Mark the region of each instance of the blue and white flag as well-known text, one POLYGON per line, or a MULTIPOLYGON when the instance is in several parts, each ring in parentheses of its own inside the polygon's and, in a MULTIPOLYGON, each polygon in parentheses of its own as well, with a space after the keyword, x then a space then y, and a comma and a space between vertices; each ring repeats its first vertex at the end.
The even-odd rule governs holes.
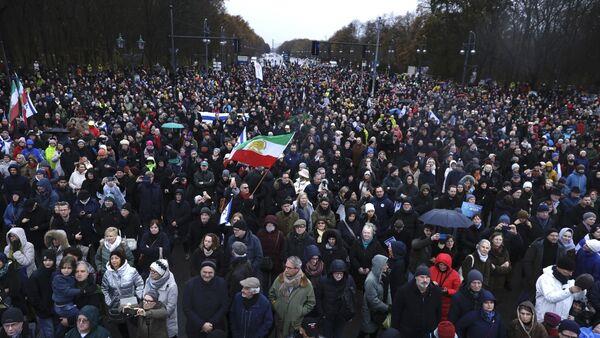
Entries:
POLYGON ((230 221, 231 212, 232 204, 233 197, 228 203, 221 214, 219 224, 223 224, 229 226, 231 225, 229 221, 230 221))
MULTIPOLYGON (((203 122, 211 124, 218 119, 219 121, 224 122, 229 118, 229 114, 223 113, 201 112, 200 113, 203 122)), ((238 113, 238 116, 242 116, 243 121, 247 121, 249 116, 248 114, 244 114, 238 113)))
POLYGON ((431 111, 429 111, 428 118, 429 119, 434 121, 436 123, 434 124, 439 124, 440 122, 439 118, 431 111))
POLYGON ((238 137, 237 144, 241 144, 247 141, 247 134, 246 125, 243 130, 238 137))

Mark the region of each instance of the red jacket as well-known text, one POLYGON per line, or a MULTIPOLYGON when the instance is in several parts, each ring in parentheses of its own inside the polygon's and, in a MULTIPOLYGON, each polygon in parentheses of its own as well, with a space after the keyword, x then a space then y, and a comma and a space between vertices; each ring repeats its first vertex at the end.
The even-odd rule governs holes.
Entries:
POLYGON ((442 301, 442 321, 447 320, 451 302, 451 297, 459 290, 461 283, 460 277, 457 271, 452 268, 452 260, 451 256, 445 253, 439 253, 436 258, 434 265, 430 267, 431 282, 435 282, 439 287, 447 291, 443 292, 442 301), (447 270, 443 272, 439 269, 438 264, 443 263, 447 266, 447 270))

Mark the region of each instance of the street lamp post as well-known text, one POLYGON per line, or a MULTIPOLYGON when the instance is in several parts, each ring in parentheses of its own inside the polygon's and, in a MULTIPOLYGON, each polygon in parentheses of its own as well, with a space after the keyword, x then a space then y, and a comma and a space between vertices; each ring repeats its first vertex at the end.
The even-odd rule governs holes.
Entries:
POLYGON ((418 63, 417 73, 420 77, 421 73, 421 67, 422 57, 427 53, 427 49, 423 46, 419 47, 418 47, 416 51, 417 55, 418 63))
POLYGON ((395 40, 392 40, 390 46, 388 46, 388 51, 387 49, 388 57, 388 76, 389 74, 391 69, 391 65, 392 61, 395 51, 393 48, 395 46, 394 41, 395 40))
POLYGON ((224 60, 224 47, 226 44, 227 43, 225 39, 224 40, 225 35, 224 28, 222 25, 220 28, 221 35, 220 47, 220 57, 222 65, 222 69, 223 68, 225 63, 224 60))
POLYGON ((377 68, 379 52, 380 35, 381 31, 381 17, 378 17, 376 24, 376 29, 377 33, 376 38, 376 45, 375 56, 372 73, 372 80, 371 97, 374 97, 375 86, 377 74, 377 68))
POLYGON ((476 47, 476 36, 475 32, 471 31, 469 31, 468 41, 465 43, 463 43, 463 47, 460 51, 460 54, 465 56, 463 68, 462 80, 462 84, 464 87, 466 80, 466 75, 468 64, 469 55, 474 55, 476 52, 475 45, 476 47))
POLYGON ((205 65, 207 73, 209 68, 208 63, 208 44, 210 43, 210 39, 208 38, 207 37, 209 33, 208 23, 207 22, 207 18, 205 18, 204 21, 204 25, 203 30, 204 36, 203 41, 205 44, 205 65))
POLYGON ((124 58, 129 59, 132 73, 135 71, 135 64, 134 66, 135 60, 140 56, 143 63, 143 53, 145 46, 145 42, 140 34, 139 38, 136 42, 139 53, 135 53, 132 51, 128 53, 124 53, 125 45, 126 40, 123 38, 120 32, 116 40, 116 44, 117 50, 119 50, 121 54, 124 58))

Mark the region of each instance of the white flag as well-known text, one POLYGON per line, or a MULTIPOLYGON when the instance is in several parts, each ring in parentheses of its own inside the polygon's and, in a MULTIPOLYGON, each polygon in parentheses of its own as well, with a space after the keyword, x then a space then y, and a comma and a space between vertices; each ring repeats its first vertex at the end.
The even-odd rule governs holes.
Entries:
POLYGON ((254 63, 255 73, 256 79, 263 81, 263 74, 262 67, 259 62, 255 61, 254 63))

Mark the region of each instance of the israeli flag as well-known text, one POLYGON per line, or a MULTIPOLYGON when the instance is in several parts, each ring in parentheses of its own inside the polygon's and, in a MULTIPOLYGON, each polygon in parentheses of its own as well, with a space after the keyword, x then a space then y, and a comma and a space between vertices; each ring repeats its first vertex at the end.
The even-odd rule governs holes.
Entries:
POLYGON ((237 144, 241 144, 247 141, 247 134, 246 125, 243 130, 238 137, 237 144))
MULTIPOLYGON (((223 113, 201 112, 200 113, 200 114, 202 118, 202 122, 206 123, 211 124, 218 119, 220 121, 224 123, 229 118, 229 114, 223 113)), ((249 114, 244 114, 238 113, 238 116, 242 116, 243 120, 247 121, 249 117, 249 114)))
POLYGON ((439 118, 431 111, 429 111, 428 119, 429 117, 429 119, 434 121, 436 123, 434 124, 439 124, 440 122, 439 118))
POLYGON ((231 225, 229 221, 230 221, 231 212, 232 204, 232 199, 231 198, 227 205, 224 209, 222 213, 221 212, 220 220, 219 224, 229 226, 231 225))

